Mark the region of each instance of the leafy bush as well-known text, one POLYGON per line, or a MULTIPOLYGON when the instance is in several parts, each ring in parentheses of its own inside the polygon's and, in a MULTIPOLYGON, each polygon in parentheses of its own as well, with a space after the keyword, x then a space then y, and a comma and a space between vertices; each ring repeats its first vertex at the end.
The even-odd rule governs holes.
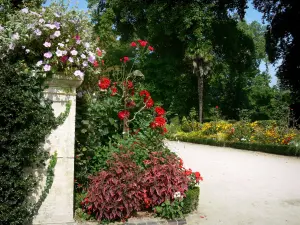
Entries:
POLYGON ((30 221, 33 215, 34 204, 30 202, 28 197, 36 188, 38 179, 34 174, 33 168, 38 168, 43 167, 45 161, 49 155, 43 148, 43 144, 47 135, 56 124, 55 118, 51 106, 51 102, 47 100, 43 97, 43 87, 44 79, 36 76, 23 64, 13 65, 8 62, 0 60, 0 88, 1 92, 0 109, 0 119, 1 123, 0 130, 0 172, 1 170, 0 178, 1 182, 0 187, 1 192, 0 197, 0 220, 2 225, 12 225, 23 224, 30 221))
POLYGON ((185 192, 188 188, 188 184, 189 180, 187 176, 184 172, 176 155, 172 154, 163 155, 163 153, 154 152, 150 154, 149 160, 145 160, 146 169, 144 175, 144 187, 147 191, 147 197, 149 200, 149 206, 154 206, 159 205, 168 200, 174 200, 174 193, 179 192, 183 196, 185 196, 185 192))
POLYGON ((190 213, 196 210, 198 210, 197 209, 199 202, 200 189, 199 187, 195 187, 193 188, 189 188, 187 192, 186 191, 186 196, 183 200, 183 213, 186 214, 190 213))
POLYGON ((140 169, 132 159, 132 153, 127 153, 123 152, 122 154, 114 154, 113 159, 107 163, 109 164, 109 170, 102 171, 97 175, 91 178, 91 183, 88 189, 88 193, 82 204, 88 214, 93 214, 100 221, 104 219, 112 220, 121 219, 125 219, 131 216, 134 212, 142 209, 144 201, 143 192, 142 178, 140 169))

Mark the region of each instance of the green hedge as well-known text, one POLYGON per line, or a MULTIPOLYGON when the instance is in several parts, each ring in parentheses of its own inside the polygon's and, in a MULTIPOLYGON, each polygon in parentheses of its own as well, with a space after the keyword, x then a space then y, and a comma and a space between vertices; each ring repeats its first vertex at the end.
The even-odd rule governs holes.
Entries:
POLYGON ((275 154, 279 155, 294 156, 300 156, 300 148, 295 146, 283 145, 260 144, 258 143, 236 142, 216 141, 218 140, 195 137, 181 136, 177 134, 176 137, 171 137, 170 140, 178 140, 186 142, 209 145, 214 146, 230 147, 232 148, 249 150, 275 154))
POLYGON ((183 201, 184 206, 183 209, 183 213, 186 214, 187 214, 196 210, 198 206, 199 202, 200 188, 198 187, 194 187, 193 189, 189 189, 186 193, 186 196, 183 201))

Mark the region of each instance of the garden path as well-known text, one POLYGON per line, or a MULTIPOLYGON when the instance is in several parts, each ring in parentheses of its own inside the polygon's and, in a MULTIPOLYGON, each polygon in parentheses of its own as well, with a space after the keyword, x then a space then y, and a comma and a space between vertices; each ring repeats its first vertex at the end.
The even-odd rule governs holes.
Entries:
POLYGON ((197 212, 187 217, 187 224, 192 225, 216 225, 220 224, 225 225, 300 225, 300 158, 274 155, 264 153, 233 149, 180 142, 170 142, 167 143, 171 150, 176 152, 183 160, 186 168, 190 168, 194 171, 199 171, 205 180, 200 185, 200 200, 197 212))

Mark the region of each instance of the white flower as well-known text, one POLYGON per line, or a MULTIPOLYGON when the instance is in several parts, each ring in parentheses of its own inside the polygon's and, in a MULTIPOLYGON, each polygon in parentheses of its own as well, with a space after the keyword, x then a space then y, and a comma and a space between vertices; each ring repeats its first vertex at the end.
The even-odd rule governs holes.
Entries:
POLYGON ((3 31, 4 29, 4 27, 0 25, 0 31, 3 31))
POLYGON ((29 12, 33 15, 35 15, 39 17, 41 17, 41 15, 36 12, 33 11, 29 12))
POLYGON ((50 42, 46 42, 43 44, 45 47, 49 47, 47 48, 51 47, 51 43, 50 42))
POLYGON ((28 8, 23 8, 21 11, 26 14, 29 12, 28 8))
POLYGON ((12 50, 14 50, 15 46, 13 43, 10 43, 9 45, 9 49, 12 50))
POLYGON ((27 29, 31 29, 34 28, 34 24, 28 24, 27 27, 27 29))
POLYGON ((67 44, 69 41, 69 39, 66 39, 67 44))
POLYGON ((245 138, 241 138, 241 141, 246 141, 246 139, 245 138))
POLYGON ((60 23, 58 22, 54 22, 54 24, 56 27, 56 29, 60 29, 60 23))
POLYGON ((45 54, 44 52, 44 57, 47 58, 51 58, 52 57, 52 53, 50 52, 46 52, 45 54))
POLYGON ((42 12, 45 12, 46 11, 45 8, 42 8, 42 12))
POLYGON ((82 80, 84 76, 84 73, 79 70, 76 70, 74 73, 74 75, 81 78, 82 80))
POLYGON ((50 28, 51 29, 55 29, 57 27, 53 24, 46 24, 43 26, 50 28))
POLYGON ((44 71, 50 71, 51 67, 51 66, 47 64, 48 65, 46 65, 43 67, 44 71))
POLYGON ((68 61, 72 63, 74 62, 73 58, 71 57, 69 57, 68 61))
POLYGON ((61 47, 64 47, 64 44, 60 43, 57 44, 61 47))
POLYGON ((45 23, 45 20, 41 18, 40 20, 39 18, 39 23, 45 23))
POLYGON ((58 18, 61 16, 57 13, 54 13, 54 16, 58 18))
POLYGON ((87 67, 88 66, 88 62, 86 61, 85 61, 82 63, 83 67, 87 67))
POLYGON ((25 49, 27 47, 23 46, 22 45, 22 49, 25 49))
POLYGON ((15 40, 19 40, 20 37, 18 33, 16 33, 12 35, 12 39, 15 40))
POLYGON ((90 44, 86 42, 87 43, 84 43, 85 48, 88 48, 86 49, 90 48, 90 44))
POLYGON ((177 198, 181 198, 181 193, 179 192, 175 192, 174 194, 174 198, 177 199, 177 198))
POLYGON ((63 53, 61 50, 57 49, 56 54, 59 58, 60 57, 64 54, 63 53))
POLYGON ((75 49, 70 52, 73 56, 76 56, 78 53, 75 49))
POLYGON ((55 31, 55 33, 53 34, 55 37, 59 37, 61 34, 61 32, 59 31, 55 31))
POLYGON ((28 49, 25 50, 26 54, 27 54, 31 51, 28 49))
POLYGON ((86 59, 86 55, 82 54, 81 53, 81 58, 84 59, 86 59))
POLYGON ((81 42, 81 40, 76 40, 76 44, 80 44, 81 42))
POLYGON ((67 51, 65 49, 63 52, 63 55, 66 55, 67 53, 67 51))
POLYGON ((41 36, 42 33, 41 30, 37 29, 36 28, 35 33, 37 36, 41 36))
POLYGON ((41 60, 37 62, 36 66, 40 67, 43 63, 43 61, 41 60))

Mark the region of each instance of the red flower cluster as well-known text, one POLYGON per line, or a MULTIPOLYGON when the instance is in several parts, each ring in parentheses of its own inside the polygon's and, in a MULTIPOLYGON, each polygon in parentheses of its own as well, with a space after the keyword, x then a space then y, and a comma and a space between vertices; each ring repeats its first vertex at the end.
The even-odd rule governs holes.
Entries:
POLYGON ((114 86, 112 86, 111 89, 111 96, 114 96, 117 92, 117 88, 114 86))
POLYGON ((99 65, 98 61, 95 60, 93 64, 93 65, 96 69, 99 65))
POLYGON ((108 78, 104 77, 100 79, 98 85, 100 89, 106 89, 110 86, 111 82, 112 81, 108 78))
POLYGON ((154 103, 153 99, 151 97, 147 99, 146 102, 146 108, 150 108, 153 107, 154 103))
POLYGON ((159 107, 159 106, 155 108, 155 111, 158 116, 161 116, 165 114, 165 110, 161 107, 159 107))
POLYGON ((120 58, 120 61, 125 63, 129 61, 129 57, 125 56, 122 58, 120 58))
POLYGON ((124 111, 120 111, 118 114, 118 116, 120 120, 124 120, 125 118, 129 118, 130 114, 130 112, 126 110, 122 110, 124 111))
POLYGON ((154 48, 151 46, 150 46, 147 48, 151 51, 154 51, 154 48))
POLYGON ((97 54, 100 58, 102 55, 102 51, 101 50, 97 50, 97 54))
POLYGON ((154 121, 155 127, 164 127, 166 123, 166 119, 162 117, 155 117, 154 121))
POLYGON ((139 93, 141 97, 144 97, 144 102, 150 97, 150 93, 146 90, 141 90, 143 91, 139 91, 141 92, 139 93))
POLYGON ((135 42, 131 42, 130 46, 132 47, 136 47, 137 45, 135 42))
MULTIPOLYGON (((127 88, 129 89, 133 89, 134 87, 133 82, 129 80, 127 82, 127 88)), ((123 85, 126 86, 126 82, 124 80, 123 85)))
POLYGON ((203 181, 203 178, 199 172, 195 172, 194 174, 196 179, 196 182, 203 181))
POLYGON ((136 106, 135 102, 132 100, 128 102, 127 102, 126 106, 127 108, 131 108, 136 106))
POLYGON ((141 47, 145 47, 148 43, 147 41, 142 40, 138 40, 139 43, 141 47))

